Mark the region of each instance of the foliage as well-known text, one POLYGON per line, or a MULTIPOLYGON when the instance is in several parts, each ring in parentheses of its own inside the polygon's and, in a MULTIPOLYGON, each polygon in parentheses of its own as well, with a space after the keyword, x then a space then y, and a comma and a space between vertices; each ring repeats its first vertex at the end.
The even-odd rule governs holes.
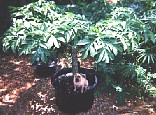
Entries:
MULTIPOLYGON (((74 46, 83 54, 81 58, 86 58, 89 56, 93 57, 97 63, 99 65, 97 69, 102 72, 105 76, 106 86, 110 85, 118 91, 125 92, 125 94, 129 94, 130 92, 135 90, 137 97, 141 96, 146 93, 155 94, 156 89, 151 82, 152 76, 154 76, 156 71, 148 68, 155 68, 156 54, 156 18, 155 7, 156 3, 155 1, 139 0, 132 2, 129 0, 121 0, 117 2, 112 2, 105 0, 96 0, 88 4, 84 3, 81 3, 73 5, 63 5, 59 6, 54 3, 49 1, 39 0, 38 2, 29 4, 25 6, 18 9, 18 12, 12 13, 13 21, 13 25, 4 35, 3 48, 5 51, 10 48, 16 53, 20 55, 25 54, 35 54, 34 57, 39 52, 41 61, 45 61, 47 56, 50 54, 44 52, 50 52, 51 50, 55 50, 59 51, 60 47, 66 49, 74 46), (128 85, 131 84, 131 87, 128 85)), ((36 58, 32 59, 36 61, 36 58)))
POLYGON ((135 97, 140 97, 142 98, 147 95, 151 95, 155 97, 156 91, 154 84, 152 84, 152 79, 155 79, 155 72, 154 68, 155 68, 154 64, 156 60, 155 57, 156 56, 155 49, 155 38, 156 40, 155 33, 156 35, 155 28, 155 13, 153 12, 155 9, 155 2, 142 1, 134 2, 127 2, 126 4, 125 0, 122 4, 122 7, 119 3, 113 12, 111 12, 110 18, 111 20, 120 22, 125 23, 125 26, 122 26, 120 30, 119 27, 121 26, 109 23, 108 24, 107 28, 112 27, 110 31, 113 33, 114 31, 116 37, 119 41, 116 43, 121 43, 118 47, 120 46, 122 50, 117 50, 120 51, 114 58, 114 60, 110 60, 108 65, 103 62, 100 62, 98 66, 98 70, 103 72, 103 73, 105 77, 105 89, 109 89, 107 88, 111 86, 117 91, 119 95, 117 97, 123 96, 122 97, 124 102, 125 95, 135 97), (150 2, 150 7, 146 7, 150 2), (122 89, 120 93, 119 91, 120 87, 122 89), (138 6, 134 8, 133 4, 134 5, 138 6), (131 95, 134 94, 136 95, 131 95))
MULTIPOLYGON (((56 6, 53 2, 48 2, 41 0, 39 2, 33 3, 30 4, 25 6, 18 9, 18 10, 19 11, 12 14, 13 20, 13 24, 11 28, 6 32, 4 36, 5 36, 3 43, 3 47, 4 51, 8 50, 10 47, 14 53, 18 53, 19 55, 26 54, 34 54, 39 51, 41 54, 48 54, 45 52, 47 52, 52 49, 57 49, 61 46, 61 42, 65 42, 67 43, 71 40, 77 41, 75 36, 75 35, 79 36, 78 35, 77 33, 81 34, 83 29, 85 30, 87 22, 83 21, 84 17, 79 15, 75 15, 75 14, 68 12, 64 12, 66 11, 62 9, 57 7, 56 6)), ((47 61, 43 57, 43 55, 42 55, 40 60, 44 62, 47 61)), ((35 59, 31 61, 33 62, 37 59, 35 59)))

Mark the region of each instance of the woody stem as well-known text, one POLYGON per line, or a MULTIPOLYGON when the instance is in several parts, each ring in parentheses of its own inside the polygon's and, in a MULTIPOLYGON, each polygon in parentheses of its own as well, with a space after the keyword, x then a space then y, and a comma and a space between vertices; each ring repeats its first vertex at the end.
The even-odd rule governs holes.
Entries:
POLYGON ((72 48, 72 71, 74 76, 76 72, 77 74, 79 72, 78 68, 78 64, 77 53, 77 49, 73 47, 72 48))

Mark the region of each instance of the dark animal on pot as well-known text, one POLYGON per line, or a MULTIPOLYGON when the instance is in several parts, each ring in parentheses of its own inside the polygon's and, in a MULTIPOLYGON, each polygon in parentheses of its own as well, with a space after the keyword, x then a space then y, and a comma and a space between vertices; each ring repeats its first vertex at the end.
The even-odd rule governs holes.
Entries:
POLYGON ((76 73, 74 76, 73 82, 74 84, 74 91, 77 91, 75 90, 80 89, 81 93, 82 93, 87 90, 88 86, 88 80, 86 79, 84 74, 82 74, 76 73))

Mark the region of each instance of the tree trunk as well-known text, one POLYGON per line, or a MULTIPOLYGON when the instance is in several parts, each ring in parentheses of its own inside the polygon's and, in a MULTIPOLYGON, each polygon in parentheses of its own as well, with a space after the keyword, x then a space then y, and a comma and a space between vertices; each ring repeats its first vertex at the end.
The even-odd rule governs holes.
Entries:
POLYGON ((78 67, 79 69, 78 64, 77 53, 77 49, 73 47, 72 48, 72 71, 74 76, 76 72, 77 74, 79 72, 78 67))

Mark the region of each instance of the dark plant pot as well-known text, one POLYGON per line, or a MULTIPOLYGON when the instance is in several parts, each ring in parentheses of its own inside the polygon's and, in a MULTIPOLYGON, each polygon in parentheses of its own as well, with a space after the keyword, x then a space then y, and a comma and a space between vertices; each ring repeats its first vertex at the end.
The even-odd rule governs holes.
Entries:
POLYGON ((87 75, 86 76, 86 77, 89 83, 89 87, 88 87, 87 91, 83 92, 84 93, 79 92, 75 92, 73 87, 70 87, 70 88, 65 85, 67 83, 71 83, 71 86, 73 86, 73 76, 71 76, 67 78, 61 78, 60 80, 60 76, 64 74, 70 73, 72 72, 72 68, 65 68, 67 69, 62 69, 62 70, 54 74, 54 75, 51 80, 54 87, 55 87, 56 103, 56 104, 60 110, 66 113, 76 113, 84 111, 86 111, 91 108, 94 100, 94 93, 95 87, 97 84, 97 78, 96 74, 94 70, 84 69, 86 68, 80 68, 79 72, 87 75))
POLYGON ((34 69, 35 67, 35 74, 36 72, 37 76, 42 77, 46 77, 54 75, 54 74, 56 71, 56 63, 55 63, 51 65, 50 65, 43 63, 37 64, 39 63, 34 63, 36 64, 33 64, 34 69))

